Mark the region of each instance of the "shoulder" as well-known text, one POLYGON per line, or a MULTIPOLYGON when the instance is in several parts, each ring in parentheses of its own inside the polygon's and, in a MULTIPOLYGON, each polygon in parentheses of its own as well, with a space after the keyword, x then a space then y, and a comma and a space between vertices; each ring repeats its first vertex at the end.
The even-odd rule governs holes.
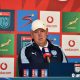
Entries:
POLYGON ((33 44, 32 40, 31 42, 29 42, 26 46, 26 48, 31 47, 33 44))
POLYGON ((55 47, 59 49, 60 49, 62 48, 58 45, 54 44, 54 48, 55 47))
POLYGON ((55 49, 60 49, 62 48, 58 45, 52 43, 48 45, 51 45, 49 46, 55 49))
POLYGON ((30 54, 27 53, 30 53, 32 50, 32 48, 31 48, 33 44, 32 43, 31 41, 30 43, 26 45, 26 46, 21 49, 21 56, 23 57, 30 54))
POLYGON ((29 42, 25 47, 23 47, 21 51, 24 51, 31 48, 33 44, 33 42, 29 42))
POLYGON ((59 49, 60 49, 62 48, 58 45, 54 44, 50 41, 48 39, 48 44, 50 48, 59 49))

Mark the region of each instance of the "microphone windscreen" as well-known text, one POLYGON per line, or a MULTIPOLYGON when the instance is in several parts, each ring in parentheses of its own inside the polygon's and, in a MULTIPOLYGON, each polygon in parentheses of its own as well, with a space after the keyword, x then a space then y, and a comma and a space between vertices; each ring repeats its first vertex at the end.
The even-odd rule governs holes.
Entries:
POLYGON ((46 47, 45 46, 42 50, 43 52, 43 56, 44 58, 49 57, 51 57, 51 55, 48 48, 46 47))
POLYGON ((43 56, 44 58, 49 57, 51 57, 51 54, 49 53, 44 53, 43 56))
POLYGON ((50 59, 51 55, 48 48, 46 47, 44 47, 43 50, 43 55, 44 59, 47 59, 47 62, 50 63, 50 59))

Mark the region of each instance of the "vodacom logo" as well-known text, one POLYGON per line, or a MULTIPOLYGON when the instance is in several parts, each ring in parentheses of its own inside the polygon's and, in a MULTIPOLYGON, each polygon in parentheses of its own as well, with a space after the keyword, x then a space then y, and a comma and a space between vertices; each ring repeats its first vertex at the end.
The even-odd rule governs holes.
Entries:
POLYGON ((52 21, 54 20, 52 16, 48 16, 47 18, 47 22, 50 23, 54 22, 52 21))
POLYGON ((68 43, 70 47, 76 46, 75 45, 75 41, 74 40, 70 40, 68 43))
POLYGON ((7 68, 7 63, 1 63, 0 66, 1 71, 2 70, 6 70, 7 68))

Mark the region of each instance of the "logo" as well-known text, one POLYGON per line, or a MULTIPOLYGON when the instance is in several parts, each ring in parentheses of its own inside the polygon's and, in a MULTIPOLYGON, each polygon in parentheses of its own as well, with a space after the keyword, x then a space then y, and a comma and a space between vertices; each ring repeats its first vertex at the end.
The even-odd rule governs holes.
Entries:
POLYGON ((6 70, 7 68, 7 63, 1 63, 0 66, 1 71, 2 70, 6 70))
POLYGON ((74 68, 76 69, 74 69, 76 73, 80 73, 80 64, 74 64, 74 68))
POLYGON ((29 77, 29 69, 24 69, 23 76, 25 77, 29 77))
POLYGON ((48 48, 46 47, 44 47, 45 52, 49 52, 48 48))
POLYGON ((22 20, 27 20, 29 21, 22 26, 20 27, 23 27, 27 26, 27 25, 32 23, 32 18, 34 15, 35 14, 29 15, 23 17, 22 20))
POLYGON ((46 25, 48 28, 48 32, 60 32, 60 12, 58 11, 40 11, 40 19, 44 20, 46 24, 46 25))
POLYGON ((22 36, 21 39, 23 41, 30 40, 33 39, 29 36, 30 37, 26 36, 22 36))
POLYGON ((73 26, 73 25, 77 24, 79 20, 79 18, 77 17, 75 17, 74 20, 68 22, 68 24, 64 27, 67 27, 69 29, 75 29, 77 27, 73 26))
POLYGON ((46 69, 41 69, 41 77, 47 77, 48 75, 48 70, 46 69))
POLYGON ((14 58, 0 58, 0 77, 5 77, 3 76, 8 77, 14 77, 14 58))
POLYGON ((32 52, 33 55, 36 55, 36 52, 32 52))
POLYGON ((56 57, 57 53, 57 51, 53 50, 51 50, 52 55, 55 57, 56 57))
POLYGON ((31 39, 33 39, 29 36, 27 36, 23 35, 22 37, 21 35, 21 48, 23 48, 23 47, 28 45, 31 44, 31 39))
POLYGON ((72 77, 80 77, 80 64, 76 64, 78 63, 74 64, 74 73, 72 73, 72 77))
POLYGON ((32 69, 32 77, 38 77, 38 70, 36 69, 32 69))
POLYGON ((75 45, 75 41, 74 40, 70 40, 68 43, 70 47, 74 47, 75 45))
POLYGON ((54 22, 52 21, 54 20, 52 16, 48 16, 47 18, 47 22, 50 23, 54 22))
POLYGON ((0 28, 5 29, 10 27, 10 12, 0 12, 0 28))
POLYGON ((8 39, 8 41, 4 43, 0 44, 0 47, 8 46, 10 44, 11 40, 12 39, 8 39))

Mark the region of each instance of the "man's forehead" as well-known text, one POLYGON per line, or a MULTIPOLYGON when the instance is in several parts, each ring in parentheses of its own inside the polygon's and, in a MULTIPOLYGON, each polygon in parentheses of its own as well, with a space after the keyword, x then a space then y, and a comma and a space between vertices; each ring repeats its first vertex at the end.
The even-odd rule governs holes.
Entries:
POLYGON ((40 30, 47 31, 41 28, 39 28, 34 31, 40 31, 38 30, 42 31, 40 30))

